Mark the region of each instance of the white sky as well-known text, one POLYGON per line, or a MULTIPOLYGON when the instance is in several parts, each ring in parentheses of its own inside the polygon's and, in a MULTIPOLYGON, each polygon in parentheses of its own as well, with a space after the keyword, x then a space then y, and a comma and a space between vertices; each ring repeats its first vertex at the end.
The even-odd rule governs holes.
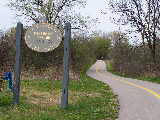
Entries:
MULTIPOLYGON (((81 14, 85 16, 89 16, 93 18, 98 18, 100 23, 98 24, 97 25, 97 26, 92 29, 94 30, 98 30, 96 31, 102 30, 100 31, 108 32, 120 29, 115 24, 111 23, 109 19, 110 19, 111 14, 108 13, 110 12, 106 9, 107 7, 107 3, 105 1, 107 0, 88 0, 86 7, 81 10, 81 14), (100 12, 103 11, 106 10, 108 14, 106 15, 104 15, 100 12)), ((1 0, 0 7, 0 29, 5 30, 6 30, 16 25, 16 22, 20 21, 20 19, 16 18, 14 12, 10 10, 6 4, 7 4, 8 0, 1 0)))

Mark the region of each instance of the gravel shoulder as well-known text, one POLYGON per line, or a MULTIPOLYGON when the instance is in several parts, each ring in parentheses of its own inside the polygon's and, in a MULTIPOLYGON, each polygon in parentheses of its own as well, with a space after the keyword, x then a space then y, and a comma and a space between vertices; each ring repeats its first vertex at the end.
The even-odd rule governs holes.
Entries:
POLYGON ((99 60, 87 71, 87 75, 93 78, 101 81, 109 85, 113 89, 114 93, 118 95, 119 99, 120 107, 119 115, 119 119, 117 120, 160 120, 160 109, 159 111, 160 105, 160 84, 150 83, 151 82, 142 81, 134 79, 129 78, 125 78, 114 75, 111 73, 107 72, 105 62, 101 60, 99 60))

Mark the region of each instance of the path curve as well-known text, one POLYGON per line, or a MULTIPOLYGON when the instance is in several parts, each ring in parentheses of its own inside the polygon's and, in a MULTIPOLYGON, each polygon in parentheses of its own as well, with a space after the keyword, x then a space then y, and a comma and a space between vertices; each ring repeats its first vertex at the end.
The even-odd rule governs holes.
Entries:
POLYGON ((87 71, 87 75, 91 77, 101 81, 110 85, 111 88, 113 89, 114 93, 118 95, 120 104, 120 109, 119 116, 118 120, 160 120, 160 84, 158 84, 147 82, 129 78, 125 78, 114 75, 108 72, 107 73, 105 61, 99 60, 87 71))

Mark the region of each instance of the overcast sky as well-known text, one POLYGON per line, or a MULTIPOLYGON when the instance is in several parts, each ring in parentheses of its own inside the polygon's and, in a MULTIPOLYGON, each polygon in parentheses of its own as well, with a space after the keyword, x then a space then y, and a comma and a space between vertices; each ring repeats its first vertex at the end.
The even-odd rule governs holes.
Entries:
MULTIPOLYGON (((110 18, 111 14, 110 13, 107 9, 107 4, 105 0, 88 0, 87 4, 85 8, 81 9, 81 14, 85 16, 89 16, 93 18, 98 18, 100 23, 98 24, 97 25, 97 26, 92 29, 94 30, 98 30, 96 31, 102 30, 100 31, 108 32, 116 30, 118 30, 118 26, 117 26, 114 24, 110 22, 110 18), (100 12, 102 11, 106 11, 107 13, 107 15, 104 15, 100 12)), ((6 0, 1 0, 0 7, 0 29, 5 30, 9 29, 10 27, 15 26, 17 21, 20 21, 20 19, 16 18, 14 12, 9 9, 6 4, 7 4, 8 1, 6 0)))

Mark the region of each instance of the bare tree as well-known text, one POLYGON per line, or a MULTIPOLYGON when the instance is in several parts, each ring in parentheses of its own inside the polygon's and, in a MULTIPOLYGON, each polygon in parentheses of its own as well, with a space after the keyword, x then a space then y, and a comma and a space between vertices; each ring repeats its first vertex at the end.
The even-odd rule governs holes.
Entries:
POLYGON ((160 0, 110 0, 110 5, 112 12, 118 14, 120 18, 116 19, 115 17, 116 21, 117 22, 121 23, 120 22, 125 25, 126 24, 130 24, 132 28, 133 27, 137 29, 135 30, 140 33, 141 33, 142 41, 143 45, 147 44, 151 52, 151 53, 154 63, 156 63, 156 48, 157 44, 160 39, 159 33, 160 31, 160 0))
POLYGON ((39 17, 45 16, 47 20, 48 23, 52 24, 56 24, 60 26, 61 26, 66 22, 70 21, 74 27, 80 28, 88 26, 86 25, 86 21, 88 20, 88 17, 84 17, 79 14, 76 13, 74 9, 76 7, 81 7, 85 6, 86 0, 10 0, 10 4, 9 5, 11 8, 12 9, 17 11, 17 16, 24 16, 29 20, 36 22, 34 23, 39 23, 39 17))

